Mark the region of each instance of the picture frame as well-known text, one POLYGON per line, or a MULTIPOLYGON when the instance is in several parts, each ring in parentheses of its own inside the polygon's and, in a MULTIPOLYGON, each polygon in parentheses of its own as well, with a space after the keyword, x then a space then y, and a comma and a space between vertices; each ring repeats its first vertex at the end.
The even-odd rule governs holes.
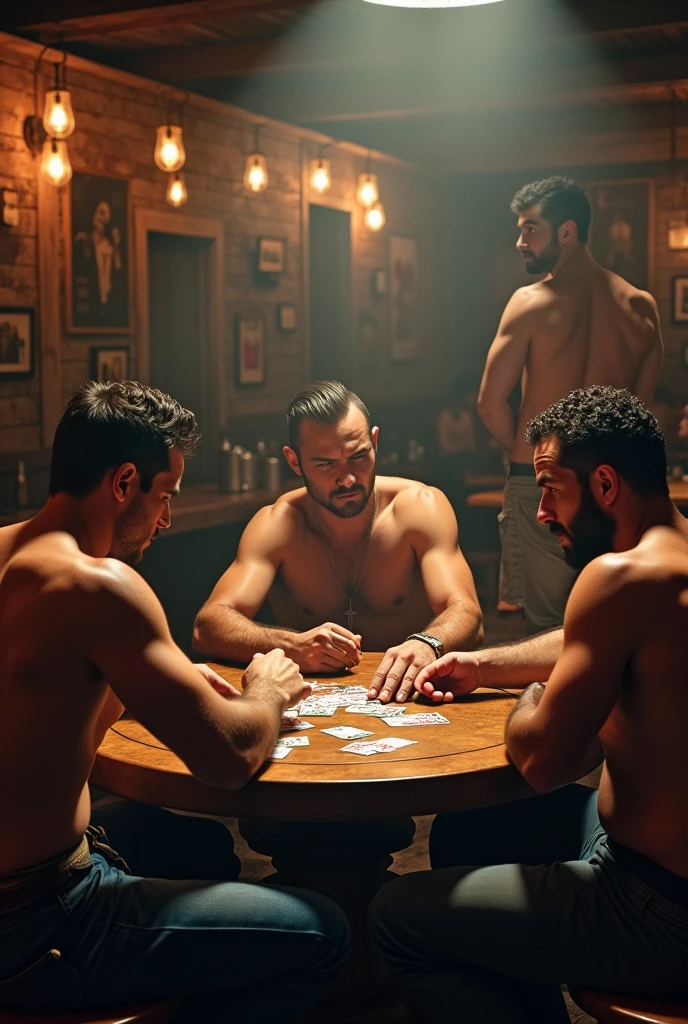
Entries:
POLYGON ((258 273, 267 274, 273 275, 280 274, 285 270, 285 264, 286 244, 284 239, 273 237, 260 237, 258 240, 258 273))
POLYGON ((0 306, 0 380, 13 380, 33 378, 35 371, 35 309, 31 307, 0 306))
POLYGON ((375 268, 371 274, 371 291, 373 296, 377 298, 384 297, 387 293, 387 270, 384 268, 375 268))
POLYGON ((644 178, 589 182, 587 187, 592 209, 592 219, 589 243, 592 255, 599 264, 622 277, 635 287, 645 290, 652 290, 654 282, 655 228, 655 189, 653 180, 644 178))
POLYGON ((280 304, 278 307, 278 327, 281 332, 288 333, 296 331, 298 326, 297 306, 293 304, 280 304))
POLYGON ((416 239, 404 236, 392 235, 389 240, 389 277, 391 358, 395 361, 410 361, 417 358, 419 349, 418 331, 419 327, 418 288, 418 249, 416 239))
POLYGON ((74 171, 69 188, 65 192, 64 224, 65 228, 65 297, 66 331, 77 334, 126 334, 132 331, 131 232, 131 218, 128 178, 91 174, 74 171))
POLYGON ((241 387, 261 385, 265 383, 265 343, 264 316, 259 313, 239 313, 236 319, 236 382, 241 387))
POLYGON ((91 380, 128 380, 130 375, 129 363, 130 359, 130 350, 128 345, 112 345, 104 346, 91 346, 90 351, 90 366, 91 380))
POLYGON ((688 249, 688 221, 684 218, 682 219, 676 219, 669 222, 668 235, 668 248, 673 251, 680 251, 688 249))
POLYGON ((688 275, 674 276, 672 280, 672 318, 674 323, 679 324, 688 324, 688 275))

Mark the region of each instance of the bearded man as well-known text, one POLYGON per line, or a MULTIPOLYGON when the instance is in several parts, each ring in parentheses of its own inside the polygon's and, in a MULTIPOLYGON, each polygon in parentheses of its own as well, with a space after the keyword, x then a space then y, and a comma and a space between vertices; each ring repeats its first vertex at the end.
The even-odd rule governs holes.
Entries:
POLYGON ((374 475, 379 431, 362 400, 337 381, 316 381, 294 398, 287 413, 290 444, 283 451, 292 470, 304 479, 304 487, 285 494, 255 515, 243 533, 236 559, 221 578, 195 622, 194 647, 212 657, 248 662, 254 654, 280 647, 305 671, 330 673, 357 665, 362 647, 386 652, 369 690, 370 698, 407 700, 419 671, 449 650, 472 649, 482 640, 482 621, 472 576, 459 547, 457 522, 450 504, 441 491, 407 479, 374 475), (280 626, 275 628, 254 622, 253 617, 267 599, 280 626))
POLYGON ((539 281, 517 290, 508 302, 487 359, 478 402, 479 413, 489 430, 511 455, 500 529, 502 544, 500 601, 523 607, 529 634, 561 625, 564 607, 576 573, 566 565, 557 539, 548 535, 535 521, 539 498, 531 454, 523 438, 526 422, 574 389, 603 385, 627 389, 650 405, 663 360, 663 347, 656 304, 652 296, 595 263, 587 247, 592 210, 583 186, 567 178, 553 177, 524 186, 515 196, 511 210, 518 215, 518 250, 530 275, 546 275, 539 281), (520 380, 523 398, 517 418, 507 400, 520 380))

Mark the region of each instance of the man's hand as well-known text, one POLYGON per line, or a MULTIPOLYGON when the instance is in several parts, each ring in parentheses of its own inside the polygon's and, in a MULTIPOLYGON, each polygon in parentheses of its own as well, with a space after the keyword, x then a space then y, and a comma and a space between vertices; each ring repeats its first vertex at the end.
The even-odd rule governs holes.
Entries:
POLYGON ((210 683, 214 690, 222 696, 228 699, 236 698, 241 696, 241 692, 225 680, 207 665, 202 663, 197 663, 195 666, 206 681, 210 683))
POLYGON ((310 685, 305 683, 297 665, 278 647, 266 654, 255 654, 251 663, 244 672, 243 681, 243 691, 245 696, 259 694, 261 690, 267 687, 282 694, 288 707, 312 693, 310 685))
POLYGON ((402 702, 408 699, 419 673, 436 660, 434 651, 427 643, 415 640, 408 640, 402 644, 388 649, 373 678, 368 693, 368 699, 378 698, 384 703, 389 702, 396 693, 396 702, 402 702))
POLYGON ((426 667, 415 677, 415 690, 437 703, 449 703, 456 697, 470 693, 482 684, 480 663, 474 653, 450 652, 426 667))
POLYGON ((355 635, 345 628, 335 623, 329 622, 306 632, 295 634, 286 651, 288 655, 304 672, 325 672, 330 673, 354 667, 360 662, 361 635, 355 635))

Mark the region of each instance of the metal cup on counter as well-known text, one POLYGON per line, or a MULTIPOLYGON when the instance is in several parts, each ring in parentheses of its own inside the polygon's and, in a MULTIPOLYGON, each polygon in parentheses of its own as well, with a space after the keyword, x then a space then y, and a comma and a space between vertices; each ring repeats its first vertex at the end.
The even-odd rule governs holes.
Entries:
POLYGON ((242 451, 240 458, 240 487, 242 492, 250 491, 256 489, 257 483, 257 460, 253 452, 247 451, 242 451))
POLYGON ((264 464, 265 468, 265 486, 268 491, 277 492, 281 489, 281 469, 280 460, 273 456, 271 456, 266 459, 264 464))
POLYGON ((219 455, 219 472, 218 477, 220 493, 240 493, 242 489, 241 458, 245 450, 240 446, 232 446, 230 440, 224 439, 219 455))

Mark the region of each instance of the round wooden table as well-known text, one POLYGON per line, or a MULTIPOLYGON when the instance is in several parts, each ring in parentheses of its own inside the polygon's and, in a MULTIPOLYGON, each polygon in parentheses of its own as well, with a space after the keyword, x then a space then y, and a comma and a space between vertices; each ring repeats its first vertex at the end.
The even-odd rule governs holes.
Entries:
MULTIPOLYGON (((497 490, 478 491, 466 496, 466 502, 467 506, 502 509, 504 496, 504 488, 497 490)), ((672 501, 679 507, 684 507, 688 505, 688 481, 669 479, 669 495, 672 501)))
MULTIPOLYGON (((208 786, 194 778, 180 759, 134 719, 122 719, 109 730, 97 754, 91 778, 94 785, 122 797, 180 810, 239 817, 241 831, 254 851, 271 855, 277 872, 269 881, 313 889, 333 898, 346 910, 355 936, 350 969, 333 994, 334 1001, 317 1019, 386 1022, 407 1020, 406 1011, 396 996, 390 1001, 379 964, 366 943, 366 914, 371 898, 390 876, 391 854, 411 844, 415 828, 411 816, 453 811, 529 796, 533 791, 507 760, 503 742, 504 726, 516 698, 499 690, 481 689, 455 703, 438 708, 451 724, 416 728, 394 728, 380 720, 338 709, 332 718, 309 718, 315 728, 289 735, 308 736, 309 746, 294 748, 285 760, 267 763, 242 790, 233 792, 208 786), (323 734, 322 729, 344 724, 371 731, 376 739, 394 736, 417 741, 395 752, 365 757, 340 751, 347 741, 323 734)), ((344 685, 368 685, 381 659, 381 654, 365 653, 357 669, 335 677, 319 677, 344 685)), ((211 666, 234 685, 240 685, 242 668, 215 665, 211 666)), ((407 710, 406 715, 432 708, 424 701, 407 710)))

